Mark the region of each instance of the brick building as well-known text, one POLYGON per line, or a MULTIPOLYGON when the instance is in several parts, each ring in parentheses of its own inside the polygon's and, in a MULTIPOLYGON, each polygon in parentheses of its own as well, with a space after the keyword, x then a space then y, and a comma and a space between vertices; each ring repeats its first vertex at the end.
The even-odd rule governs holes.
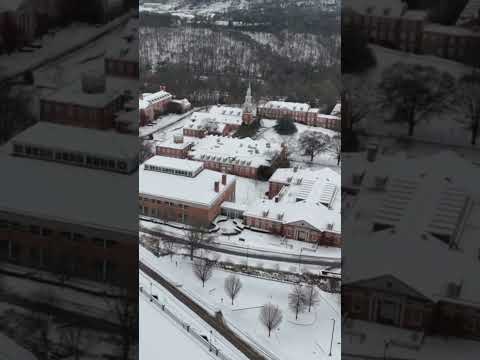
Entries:
MULTIPOLYGON (((348 241, 343 244, 344 254, 354 254, 350 257, 344 255, 342 299, 342 311, 347 318, 364 320, 422 332, 428 335, 441 335, 480 339, 480 287, 476 275, 480 269, 478 258, 478 229, 474 226, 480 197, 477 187, 469 179, 479 177, 479 170, 470 161, 449 152, 415 158, 403 156, 374 156, 376 151, 370 150, 368 162, 363 156, 350 160, 358 164, 364 159, 364 170, 358 165, 354 172, 355 178, 356 199, 348 213, 341 219, 349 224, 346 228, 348 241)), ((346 181, 345 186, 352 187, 352 181, 346 181)))
POLYGON ((242 113, 243 114, 242 109, 238 108, 223 106, 213 106, 206 112, 195 112, 191 115, 190 120, 183 128, 183 134, 187 136, 203 138, 207 135, 217 135, 226 136, 230 135, 239 128, 243 121, 242 113))
POLYGON ((298 103, 279 101, 270 101, 262 105, 257 107, 257 117, 261 118, 276 119, 281 119, 286 118, 291 119, 296 122, 316 127, 322 127, 337 131, 341 131, 341 120, 338 114, 322 114, 318 108, 311 108, 307 103, 298 103))
POLYGON ((124 286, 134 286, 137 281, 130 270, 136 267, 137 257, 133 255, 138 251, 138 229, 136 197, 132 190, 137 186, 137 174, 130 175, 71 166, 53 161, 48 162, 26 157, 18 157, 2 154, 2 183, 0 199, 0 259, 21 266, 49 271, 67 278, 84 278, 96 281, 113 283, 124 286), (123 210, 112 214, 112 203, 123 210))
POLYGON ((159 218, 181 223, 209 225, 220 213, 223 201, 235 201, 235 176, 224 174, 204 168, 202 162, 159 156, 154 156, 145 162, 141 167, 139 181, 139 211, 144 216, 159 218))
MULTIPOLYGON (((416 11, 408 10, 407 4, 399 0, 380 1, 376 0, 362 1, 348 0, 343 3, 342 22, 343 26, 355 26, 361 28, 368 37, 370 42, 405 51, 421 54, 433 55, 469 64, 468 50, 480 46, 480 34, 467 24, 460 26, 443 26, 439 24, 428 22, 427 11, 416 11)), ((471 19, 473 15, 468 13, 467 19, 471 19)))
POLYGON ((156 141, 155 145, 155 149, 156 155, 165 156, 184 159, 188 157, 188 153, 192 148, 195 142, 192 138, 188 138, 181 134, 175 134, 167 140, 160 141, 156 141))
POLYGON ((114 119, 116 113, 122 110, 125 103, 136 91, 137 85, 135 80, 122 79, 118 78, 107 78, 103 75, 89 74, 84 74, 81 80, 73 83, 41 98, 40 101, 40 120, 52 122, 67 125, 100 129, 109 129, 115 127, 114 119))
POLYGON ((140 126, 143 126, 147 123, 154 120, 156 116, 157 116, 168 111, 169 104, 173 98, 171 94, 163 90, 153 93, 145 93, 140 95, 139 103, 140 119, 140 126))
POLYGON ((138 141, 136 137, 90 129, 84 129, 44 122, 40 122, 23 131, 12 140, 12 155, 17 156, 66 164, 128 174, 136 171, 138 166, 138 141))
POLYGON ((244 177, 255 178, 259 177, 259 167, 265 167, 270 168, 275 167, 275 162, 287 159, 287 149, 285 144, 271 143, 263 139, 253 140, 250 138, 234 138, 210 135, 198 140, 194 145, 188 156, 190 159, 203 162, 205 168, 244 177))
POLYGON ((340 175, 327 168, 320 170, 289 168, 276 169, 269 181, 269 200, 261 200, 243 213, 244 221, 247 226, 269 231, 292 239, 315 243, 322 246, 341 246, 341 225, 340 208, 341 204, 339 192, 340 175))

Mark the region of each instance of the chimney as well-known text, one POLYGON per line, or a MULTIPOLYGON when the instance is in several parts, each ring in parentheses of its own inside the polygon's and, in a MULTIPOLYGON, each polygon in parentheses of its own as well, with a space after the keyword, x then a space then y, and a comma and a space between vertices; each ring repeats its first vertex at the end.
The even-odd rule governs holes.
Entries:
POLYGON ((293 172, 296 173, 298 170, 298 166, 296 166, 293 168, 293 172))
POLYGON ((214 191, 218 193, 219 191, 219 183, 220 182, 216 181, 214 183, 214 191))
POLYGON ((275 203, 278 203, 279 202, 279 198, 277 195, 275 198, 275 203))
POLYGON ((222 178, 221 181, 222 185, 226 185, 227 181, 227 176, 226 174, 222 174, 222 178))

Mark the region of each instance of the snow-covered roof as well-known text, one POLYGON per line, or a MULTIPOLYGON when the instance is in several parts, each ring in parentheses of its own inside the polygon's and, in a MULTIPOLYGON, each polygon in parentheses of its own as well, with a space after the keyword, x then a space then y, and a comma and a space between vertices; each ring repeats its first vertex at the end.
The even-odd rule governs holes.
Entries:
POLYGON ((263 218, 284 224, 301 223, 312 226, 319 231, 328 231, 337 233, 341 233, 341 222, 339 213, 328 209, 328 208, 320 203, 316 203, 308 201, 289 202, 285 201, 276 202, 273 200, 264 199, 249 207, 245 212, 244 216, 263 218))
POLYGON ((81 128, 68 126, 47 122, 40 122, 28 128, 12 139, 12 143, 20 143, 34 145, 51 149, 58 149, 111 158, 137 158, 139 146, 137 137, 129 135, 120 134, 116 132, 104 131, 86 128, 81 128))
POLYGON ((261 200, 247 210, 245 214, 247 216, 265 218, 286 224, 297 222, 306 222, 320 231, 326 230, 339 233, 341 232, 341 219, 340 212, 341 202, 339 190, 340 184, 340 175, 329 168, 317 169, 279 168, 268 181, 286 184, 274 200, 261 200))
MULTIPOLYGON (((166 139, 160 139, 155 141, 155 145, 158 146, 174 149, 184 149, 190 146, 195 143, 198 139, 199 138, 185 136, 180 132, 175 132, 175 133, 167 135, 166 139), (180 137, 183 140, 180 142, 175 140, 180 137)), ((156 139, 156 134, 154 134, 154 139, 156 139)))
POLYGON ((160 156, 154 156, 149 159, 143 164, 147 166, 154 166, 169 169, 196 173, 203 169, 203 163, 196 161, 160 156))
MULTIPOLYGON (((206 169, 201 170, 195 177, 177 175, 169 173, 147 170, 145 170, 145 164, 140 167, 139 182, 139 194, 186 203, 194 204, 207 207, 211 206, 231 184, 235 182, 235 176, 227 175, 227 182, 225 186, 221 184, 222 173, 206 169), (215 192, 213 184, 218 181, 219 183, 219 193, 215 192)), ((190 170, 202 165, 202 163, 181 159, 177 159, 166 157, 156 156, 149 160, 146 164, 157 164, 162 167, 168 166, 175 167, 183 167, 190 170)))
POLYGON ((224 127, 228 124, 235 125, 241 125, 242 119, 243 110, 239 108, 230 107, 224 106, 212 106, 208 112, 195 112, 191 115, 190 120, 185 126, 185 128, 196 129, 204 129, 212 126, 216 128, 218 132, 222 132, 224 127))
POLYGON ((473 20, 478 16, 480 9, 480 1, 478 0, 469 0, 462 11, 457 21, 457 25, 461 25, 466 24, 473 20))
POLYGON ((173 98, 171 94, 163 90, 153 93, 146 93, 142 94, 143 96, 143 101, 144 101, 149 104, 153 104, 159 101, 160 101, 173 98))
POLYGON ((124 79, 111 77, 107 77, 105 91, 100 93, 87 93, 83 91, 81 81, 74 82, 52 93, 41 98, 44 100, 66 104, 73 104, 95 108, 103 108, 117 99, 128 91, 132 94, 137 92, 138 86, 138 81, 131 79, 124 79))
POLYGON ((250 138, 236 138, 210 135, 198 140, 189 154, 196 160, 205 161, 214 161, 234 165, 257 167, 264 165, 269 166, 271 161, 277 154, 281 152, 282 148, 281 144, 271 142, 261 139, 254 140, 250 138))
POLYGON ((138 188, 138 177, 136 172, 130 175, 121 174, 62 164, 12 156, 1 153, 0 158, 2 165, 2 185, 0 189, 0 211, 35 217, 42 219, 86 226, 98 229, 117 231, 123 233, 134 234, 138 233, 137 204, 137 194, 134 190, 138 188), (112 204, 117 208, 122 211, 112 211, 112 204))
POLYGON ((337 116, 341 114, 341 104, 340 102, 336 104, 332 110, 330 114, 330 115, 337 116))
POLYGON ((480 270, 480 263, 478 259, 478 229, 474 225, 480 214, 478 206, 480 199, 480 192, 474 180, 480 178, 480 167, 452 152, 441 152, 433 155, 410 158, 399 156, 381 156, 365 168, 365 175, 355 204, 352 210, 356 215, 347 219, 347 237, 355 240, 344 244, 349 247, 344 253, 356 254, 345 261, 344 279, 348 282, 366 280, 385 275, 392 275, 429 298, 438 300, 446 297, 448 283, 463 284, 460 297, 449 301, 480 302, 480 285, 476 276, 480 270), (385 258, 389 261, 375 261, 379 258, 385 258), (374 224, 381 226, 374 230, 374 224), (386 181, 384 186, 382 179, 386 181))
POLYGON ((264 108, 277 109, 285 109, 291 111, 299 111, 306 112, 310 109, 310 105, 305 103, 288 102, 282 101, 270 101, 263 105, 264 108))
POLYGON ((110 43, 105 57, 108 59, 121 60, 135 62, 139 62, 139 51, 138 28, 138 19, 130 19, 126 26, 124 27, 122 36, 110 43))

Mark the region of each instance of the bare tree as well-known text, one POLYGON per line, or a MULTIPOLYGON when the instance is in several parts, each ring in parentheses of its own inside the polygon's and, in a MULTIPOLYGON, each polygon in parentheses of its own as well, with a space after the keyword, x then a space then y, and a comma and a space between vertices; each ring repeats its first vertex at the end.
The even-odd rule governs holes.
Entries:
POLYGON ((266 303, 261 309, 260 313, 259 318, 262 324, 267 328, 268 332, 268 336, 270 337, 271 331, 279 326, 283 318, 282 312, 278 306, 271 303, 266 303))
POLYGON ((213 270, 215 263, 216 262, 205 258, 200 258, 202 259, 195 259, 192 265, 194 274, 198 279, 202 281, 202 286, 205 287, 205 283, 210 279, 213 274, 213 270))
POLYGON ((85 349, 89 348, 89 344, 91 339, 88 335, 87 329, 77 322, 72 324, 66 324, 60 328, 60 342, 65 348, 72 356, 74 360, 80 360, 81 355, 85 353, 85 349))
POLYGON ((122 360, 126 360, 130 359, 132 350, 137 340, 138 332, 138 302, 136 297, 131 294, 128 290, 123 289, 118 296, 111 298, 106 298, 108 310, 113 318, 119 329, 118 345, 120 349, 122 360))
POLYGON ((295 319, 298 320, 298 316, 300 312, 301 313, 305 312, 307 303, 307 298, 306 293, 302 285, 298 284, 292 288, 292 291, 288 294, 289 305, 290 309, 295 313, 295 319))
POLYGON ((299 140, 299 145, 301 149, 305 155, 310 156, 310 162, 313 162, 314 158, 320 153, 328 150, 331 141, 329 136, 318 132, 310 131, 306 131, 300 135, 299 140))
POLYGON ((234 301, 237 296, 242 288, 242 284, 240 279, 236 276, 236 275, 232 274, 225 279, 224 287, 226 292, 230 298, 232 302, 232 305, 234 305, 234 301))
POLYGON ((176 243, 173 238, 169 237, 164 237, 162 240, 163 249, 170 255, 170 259, 172 262, 173 257, 174 253, 175 255, 176 243))
POLYGON ((458 83, 458 89, 456 93, 454 104, 457 116, 457 121, 466 127, 470 132, 470 142, 472 146, 474 146, 479 135, 480 123, 480 71, 475 71, 470 74, 463 76, 458 83))
POLYGON ((312 307, 315 307, 320 301, 320 295, 318 290, 315 286, 314 284, 309 284, 305 290, 306 304, 307 307, 308 305, 308 311, 310 312, 312 307))
POLYGON ((437 113, 443 109, 447 105, 446 101, 452 93, 454 86, 454 80, 452 76, 445 72, 441 72, 433 67, 415 64, 397 63, 384 70, 379 87, 380 101, 385 108, 393 109, 394 113, 392 121, 408 124, 408 136, 413 136, 415 127, 423 118, 430 114, 437 113))
POLYGON ((51 290, 42 290, 34 292, 30 297, 35 300, 35 305, 31 309, 31 314, 29 324, 26 325, 29 327, 29 337, 36 339, 37 347, 36 352, 39 358, 47 360, 50 359, 50 355, 53 345, 52 339, 54 331, 54 312, 58 305, 58 298, 51 290))
POLYGON ((337 166, 340 165, 341 157, 341 149, 342 145, 341 140, 341 136, 342 135, 338 134, 331 137, 330 151, 335 154, 337 162, 337 166))
POLYGON ((208 243, 212 241, 212 236, 208 233, 208 229, 202 224, 194 224, 187 230, 186 235, 186 239, 188 242, 187 246, 188 246, 190 253, 190 260, 193 261, 194 255, 197 249, 201 248, 202 245, 208 243))

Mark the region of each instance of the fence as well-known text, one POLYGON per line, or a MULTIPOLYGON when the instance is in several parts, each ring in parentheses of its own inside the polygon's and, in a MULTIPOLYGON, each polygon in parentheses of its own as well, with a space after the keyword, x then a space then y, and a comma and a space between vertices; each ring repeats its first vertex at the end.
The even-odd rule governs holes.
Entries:
POLYGON ((178 324, 202 344, 206 346, 209 350, 211 352, 216 355, 219 359, 224 360, 234 360, 223 353, 215 346, 203 336, 188 323, 184 321, 179 317, 167 308, 165 304, 161 304, 158 300, 146 292, 142 286, 140 286, 139 291, 145 298, 149 299, 151 303, 158 307, 164 313, 168 316, 178 324))

